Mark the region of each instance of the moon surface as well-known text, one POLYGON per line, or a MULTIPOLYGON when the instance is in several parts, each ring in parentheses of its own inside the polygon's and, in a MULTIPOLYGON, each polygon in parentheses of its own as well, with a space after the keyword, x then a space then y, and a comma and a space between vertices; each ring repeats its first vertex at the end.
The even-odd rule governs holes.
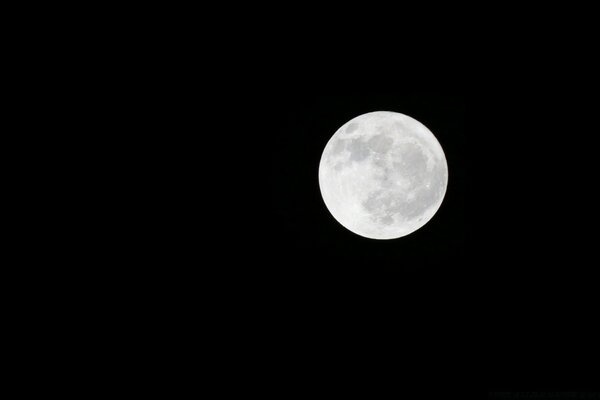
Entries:
POLYGON ((441 146, 431 131, 415 119, 400 113, 384 111, 378 111, 360 115, 340 127, 331 138, 324 149, 319 166, 319 186, 325 204, 335 219, 347 229, 361 236, 374 239, 392 239, 405 236, 421 228, 432 218, 439 208, 445 195, 448 181, 448 170, 446 158, 441 146))

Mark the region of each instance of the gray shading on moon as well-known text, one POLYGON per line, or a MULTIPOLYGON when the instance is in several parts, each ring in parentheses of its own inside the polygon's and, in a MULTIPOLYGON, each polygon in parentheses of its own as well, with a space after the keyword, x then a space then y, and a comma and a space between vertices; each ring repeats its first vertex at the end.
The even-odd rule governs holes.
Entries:
POLYGON ((443 149, 435 137, 423 124, 408 116, 393 112, 379 111, 361 115, 348 122, 336 131, 324 149, 319 166, 319 186, 326 206, 336 220, 349 230, 361 236, 374 239, 393 239, 408 235, 425 225, 439 209, 445 195, 448 179, 448 167, 443 149))

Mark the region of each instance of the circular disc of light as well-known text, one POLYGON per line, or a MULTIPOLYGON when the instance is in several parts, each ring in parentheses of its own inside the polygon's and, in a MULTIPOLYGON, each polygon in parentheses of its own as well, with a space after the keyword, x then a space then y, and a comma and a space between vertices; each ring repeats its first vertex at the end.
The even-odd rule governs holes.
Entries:
POLYGON ((404 114, 394 112, 378 111, 358 116, 340 127, 331 138, 324 149, 319 166, 319 185, 325 205, 336 220, 347 229, 361 236, 374 239, 393 239, 408 235, 422 227, 432 218, 439 208, 445 195, 448 179, 448 167, 443 149, 431 131, 418 121, 404 114))

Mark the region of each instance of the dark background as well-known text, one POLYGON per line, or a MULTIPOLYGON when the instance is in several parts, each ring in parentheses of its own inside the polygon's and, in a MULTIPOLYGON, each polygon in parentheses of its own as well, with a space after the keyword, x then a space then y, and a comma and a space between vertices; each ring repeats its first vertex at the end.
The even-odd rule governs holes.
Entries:
MULTIPOLYGON (((383 383, 410 398, 463 397, 495 391, 585 390, 598 377, 597 156, 597 67, 593 61, 595 21, 580 22, 583 10, 570 18, 576 29, 566 27, 563 6, 556 17, 543 16, 538 6, 528 15, 523 7, 457 10, 463 19, 434 7, 414 13, 403 3, 399 12, 377 6, 358 8, 358 16, 326 15, 323 6, 301 15, 299 7, 274 16, 271 9, 257 10, 261 19, 239 9, 222 12, 177 10, 170 21, 161 7, 157 18, 145 18, 137 7, 131 15, 109 10, 123 19, 123 31, 102 19, 89 37, 67 26, 65 38, 35 33, 33 42, 49 41, 23 79, 8 77, 18 83, 32 81, 33 91, 22 91, 46 112, 31 111, 22 121, 36 121, 42 127, 25 127, 20 135, 43 156, 38 166, 22 156, 15 168, 31 168, 33 178, 21 179, 23 187, 34 187, 22 215, 34 220, 21 226, 43 245, 26 241, 19 251, 27 278, 21 296, 28 298, 29 282, 39 281, 41 299, 35 298, 33 310, 46 308, 49 321, 30 330, 36 335, 52 331, 71 344, 81 337, 85 346, 109 354, 111 368, 123 365, 125 377, 141 363, 153 370, 181 368, 183 376, 213 381, 187 365, 200 364, 224 381, 220 388, 252 392, 283 386, 284 399, 290 391, 324 394, 311 388, 326 385, 334 395, 363 385, 366 399, 383 383), (449 164, 449 187, 441 208, 426 226, 404 238, 382 242, 361 238, 340 226, 324 206, 318 188, 318 160, 328 139, 346 120, 376 109, 406 113, 428 126, 443 145, 449 164), (64 335, 59 315, 75 327, 64 335)), ((89 26, 86 16, 72 19, 89 26)))

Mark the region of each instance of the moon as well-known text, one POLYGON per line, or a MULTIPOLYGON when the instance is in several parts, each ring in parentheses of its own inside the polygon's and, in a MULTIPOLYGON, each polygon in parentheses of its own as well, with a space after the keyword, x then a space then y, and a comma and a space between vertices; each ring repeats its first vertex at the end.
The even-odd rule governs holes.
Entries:
POLYGON ((336 220, 347 229, 363 237, 374 239, 393 239, 405 236, 423 227, 434 215, 440 207, 445 195, 448 181, 448 167, 443 149, 431 131, 418 121, 399 112, 376 111, 357 116, 339 128, 325 146, 319 165, 319 186, 326 207, 336 220))

